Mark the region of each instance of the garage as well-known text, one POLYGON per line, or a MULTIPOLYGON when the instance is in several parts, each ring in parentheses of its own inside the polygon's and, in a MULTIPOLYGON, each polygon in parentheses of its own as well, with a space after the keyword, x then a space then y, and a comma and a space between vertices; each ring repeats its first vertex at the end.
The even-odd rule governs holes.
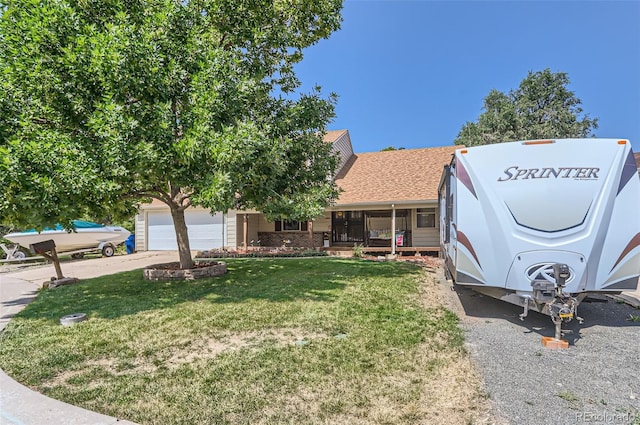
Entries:
MULTIPOLYGON (((190 209, 185 212, 185 220, 187 225, 191 250, 203 250, 222 247, 224 243, 224 217, 222 213, 211 215, 208 210, 200 209, 190 209)), ((169 211, 147 211, 147 250, 177 250, 177 245, 174 227, 171 215, 169 211)))

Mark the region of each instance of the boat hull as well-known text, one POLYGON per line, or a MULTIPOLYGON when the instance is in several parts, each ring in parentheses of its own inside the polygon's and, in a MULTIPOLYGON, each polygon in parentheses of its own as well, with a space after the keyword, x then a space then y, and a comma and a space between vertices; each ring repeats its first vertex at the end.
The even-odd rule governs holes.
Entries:
POLYGON ((85 229, 79 229, 69 232, 65 230, 45 230, 41 232, 29 231, 31 232, 18 232, 5 235, 4 238, 12 242, 20 245, 28 249, 30 245, 36 243, 48 240, 53 240, 56 246, 56 251, 60 253, 64 252, 88 249, 99 249, 108 244, 115 246, 124 243, 131 233, 127 230, 118 226, 104 226, 104 227, 85 229))

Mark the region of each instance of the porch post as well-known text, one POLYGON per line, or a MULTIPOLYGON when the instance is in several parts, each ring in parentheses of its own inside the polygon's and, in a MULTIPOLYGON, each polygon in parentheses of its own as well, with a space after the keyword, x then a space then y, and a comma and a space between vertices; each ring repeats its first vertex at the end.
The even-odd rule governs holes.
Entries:
POLYGON ((395 235, 396 231, 396 216, 395 205, 393 204, 391 205, 392 209, 392 216, 391 221, 392 233, 392 244, 391 246, 392 250, 391 254, 394 255, 396 254, 396 239, 395 235))
POLYGON ((313 237, 313 221, 311 220, 308 221, 308 226, 309 246, 312 250, 314 248, 313 237))
POLYGON ((244 212, 243 219, 243 238, 244 252, 246 253, 248 250, 248 214, 244 212))

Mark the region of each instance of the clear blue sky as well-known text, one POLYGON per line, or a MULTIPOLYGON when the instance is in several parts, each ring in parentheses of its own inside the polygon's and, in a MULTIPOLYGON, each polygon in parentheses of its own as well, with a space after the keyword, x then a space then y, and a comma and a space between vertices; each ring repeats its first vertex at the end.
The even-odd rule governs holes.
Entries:
POLYGON ((630 138, 635 152, 640 152, 640 1, 398 1, 346 0, 344 4, 342 29, 308 49, 296 70, 306 92, 317 83, 325 93, 338 93, 337 116, 328 129, 348 129, 356 152, 377 151, 388 146, 411 148, 451 145, 464 122, 476 120, 481 113, 483 98, 494 88, 504 92, 517 88, 529 71, 538 71, 548 68, 554 72, 566 72, 570 80, 569 88, 581 99, 584 112, 600 119, 596 137, 630 138))

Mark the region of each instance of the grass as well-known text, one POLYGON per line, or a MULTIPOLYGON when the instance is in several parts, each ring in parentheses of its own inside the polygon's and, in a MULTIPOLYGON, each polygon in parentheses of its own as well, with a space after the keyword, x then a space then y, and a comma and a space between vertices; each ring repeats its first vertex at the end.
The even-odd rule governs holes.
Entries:
POLYGON ((109 415, 143 424, 351 424, 470 423, 476 413, 479 384, 462 346, 463 338, 455 315, 424 295, 435 286, 418 267, 402 263, 386 263, 330 259, 240 259, 228 261, 228 273, 222 277, 192 281, 162 283, 143 281, 140 271, 121 273, 42 292, 37 299, 11 321, 0 337, 0 366, 15 379, 51 397, 109 415), (59 326, 60 317, 74 313, 86 313, 89 320, 70 327, 59 326))
POLYGON ((578 410, 580 405, 579 401, 580 401, 579 397, 577 395, 570 391, 561 391, 560 393, 556 394, 558 397, 564 400, 568 403, 568 408, 575 410, 578 410))
POLYGON ((640 316, 631 314, 629 314, 629 318, 628 316, 627 321, 630 321, 636 323, 640 322, 640 316))

